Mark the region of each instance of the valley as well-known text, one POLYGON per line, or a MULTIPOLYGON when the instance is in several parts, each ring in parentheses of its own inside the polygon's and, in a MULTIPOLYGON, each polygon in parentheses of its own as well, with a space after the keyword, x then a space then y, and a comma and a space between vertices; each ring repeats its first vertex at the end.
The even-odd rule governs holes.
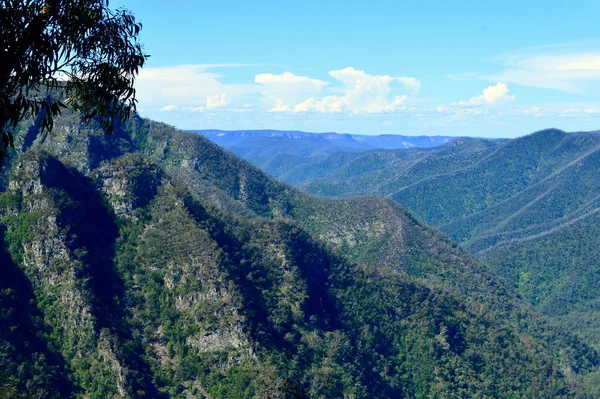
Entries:
POLYGON ((340 151, 324 156, 292 156, 282 153, 268 157, 248 156, 248 160, 272 175, 315 195, 341 197, 375 194, 384 195, 405 207, 419 219, 440 230, 487 263, 529 302, 557 323, 577 332, 591 344, 597 346, 597 333, 600 327, 597 323, 598 284, 600 271, 597 223, 600 192, 597 179, 600 163, 600 132, 567 133, 553 128, 512 140, 490 140, 470 138, 459 138, 438 147, 391 150, 380 149, 351 152, 340 151))
POLYGON ((15 388, 12 394, 49 397, 88 396, 172 397, 207 394, 214 397, 356 396, 460 397, 484 394, 498 398, 544 392, 553 397, 578 397, 594 395, 600 358, 596 350, 534 310, 513 288, 504 284, 489 266, 476 259, 440 233, 423 224, 389 198, 365 196, 353 199, 330 199, 311 196, 271 178, 253 166, 195 134, 136 117, 109 136, 92 126, 79 125, 76 113, 58 118, 53 136, 40 134, 29 150, 11 157, 5 191, 0 197, 4 249, 2 265, 9 277, 2 282, 2 373, 15 388))
POLYGON ((0 399, 600 399, 600 96, 600 58, 597 31, 600 2, 396 2, 390 1, 216 2, 133 0, 31 0, 0 2, 0 399))

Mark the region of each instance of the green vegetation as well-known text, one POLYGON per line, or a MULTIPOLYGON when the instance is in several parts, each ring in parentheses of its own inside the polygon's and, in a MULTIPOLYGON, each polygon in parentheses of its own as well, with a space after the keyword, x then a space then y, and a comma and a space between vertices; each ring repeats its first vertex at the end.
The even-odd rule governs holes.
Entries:
POLYGON ((408 209, 419 218, 440 229, 486 262, 536 308, 570 330, 575 331, 592 345, 599 346, 597 332, 600 327, 594 317, 600 293, 596 288, 600 277, 598 217, 600 186, 597 177, 600 160, 600 133, 567 133, 557 130, 547 130, 502 143, 473 139, 459 139, 441 148, 394 151, 372 151, 360 153, 337 153, 326 157, 300 158, 287 158, 288 164, 277 163, 277 157, 252 160, 267 171, 312 193, 330 196, 344 196, 371 193, 387 195, 408 209))
MULTIPOLYGON (((9 188, 0 195, 0 223, 4 245, 1 266, 3 275, 15 276, 2 282, 0 333, 1 395, 28 397, 132 397, 285 398, 358 397, 463 398, 594 397, 600 355, 567 332, 551 325, 484 266, 439 233, 420 223, 394 202, 377 196, 343 200, 314 198, 274 180, 252 166, 199 136, 136 117, 109 137, 94 129, 56 129, 52 141, 39 137, 30 150, 15 158, 10 169, 9 188)), ((55 123, 73 127, 78 117, 66 114, 55 123)))
MULTIPOLYGON (((129 11, 122 9, 116 11, 109 8, 107 0, 62 1, 58 0, 32 0, 28 1, 2 2, 0 13, 0 52, 2 56, 0 67, 0 169, 6 156, 14 147, 14 132, 20 122, 27 117, 36 118, 35 125, 43 130, 52 130, 55 118, 66 106, 63 101, 79 111, 81 121, 99 123, 106 131, 112 132, 116 121, 126 121, 136 106, 134 79, 148 56, 143 53, 138 38, 141 26, 129 11), (47 95, 48 91, 61 87, 65 96, 47 95)), ((28 145, 31 137, 25 137, 28 145)))

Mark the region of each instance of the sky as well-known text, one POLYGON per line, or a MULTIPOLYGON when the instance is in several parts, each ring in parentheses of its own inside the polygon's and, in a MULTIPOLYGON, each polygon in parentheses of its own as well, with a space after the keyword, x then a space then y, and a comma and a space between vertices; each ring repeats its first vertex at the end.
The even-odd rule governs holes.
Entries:
POLYGON ((491 137, 516 137, 550 127, 571 131, 600 130, 600 34, 597 17, 600 13, 600 1, 507 0, 473 1, 334 1, 257 1, 127 0, 110 2, 111 8, 127 7, 143 25, 141 40, 150 57, 136 81, 139 114, 184 129, 213 129, 234 130, 271 129, 366 134, 441 135, 491 137))

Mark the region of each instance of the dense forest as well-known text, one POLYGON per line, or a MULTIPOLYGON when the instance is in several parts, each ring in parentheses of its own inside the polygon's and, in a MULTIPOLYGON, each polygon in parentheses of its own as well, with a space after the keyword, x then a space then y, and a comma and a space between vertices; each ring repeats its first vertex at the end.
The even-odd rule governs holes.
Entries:
POLYGON ((55 397, 308 398, 362 397, 465 398, 598 397, 600 354, 566 329, 553 325, 495 273, 493 267, 474 258, 442 234, 420 222, 391 199, 372 196, 344 199, 316 198, 280 182, 200 136, 135 116, 108 137, 94 125, 80 125, 78 116, 68 112, 56 119, 53 134, 40 133, 25 122, 19 134, 30 138, 2 169, 0 204, 1 264, 0 310, 0 397, 47 398, 55 397))
POLYGON ((336 197, 378 193, 391 198, 422 220, 446 233, 469 251, 484 260, 526 299, 555 322, 577 333, 589 343, 598 347, 598 310, 600 271, 598 218, 600 188, 597 176, 600 163, 600 132, 572 133, 551 129, 508 141, 461 138, 437 148, 398 150, 374 150, 359 152, 337 152, 324 157, 295 157, 283 155, 249 158, 254 163, 276 177, 300 186, 310 193, 336 197))

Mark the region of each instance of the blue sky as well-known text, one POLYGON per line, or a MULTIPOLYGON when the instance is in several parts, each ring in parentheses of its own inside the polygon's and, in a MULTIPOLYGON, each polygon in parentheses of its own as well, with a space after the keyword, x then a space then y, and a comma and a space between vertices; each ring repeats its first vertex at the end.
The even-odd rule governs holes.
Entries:
POLYGON ((111 7, 128 7, 143 24, 142 41, 151 58, 136 81, 141 115, 186 129, 285 129, 373 134, 390 133, 412 135, 466 135, 488 137, 516 137, 550 126, 572 131, 600 129, 600 34, 597 21, 600 10, 599 1, 298 1, 173 1, 131 0, 110 2, 111 7))

